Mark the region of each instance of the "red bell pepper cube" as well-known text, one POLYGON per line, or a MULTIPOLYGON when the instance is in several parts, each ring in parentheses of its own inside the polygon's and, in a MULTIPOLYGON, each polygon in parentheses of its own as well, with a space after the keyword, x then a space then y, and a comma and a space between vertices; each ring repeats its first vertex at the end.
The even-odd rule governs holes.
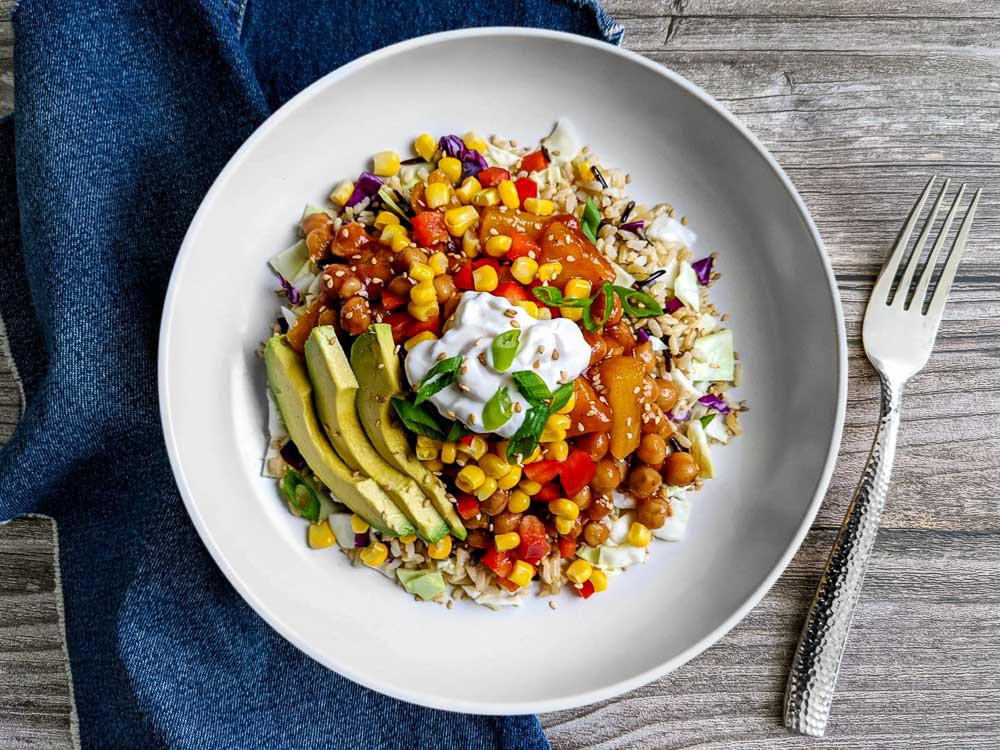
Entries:
POLYGON ((582 598, 587 599, 595 592, 594 585, 588 580, 583 584, 581 588, 575 590, 582 598))
POLYGON ((538 186, 536 182, 530 178, 524 177, 516 180, 514 184, 518 194, 521 206, 523 207, 524 201, 529 198, 536 198, 538 193, 538 186))
POLYGON ((512 236, 512 243, 511 247, 506 253, 504 257, 509 260, 512 261, 520 257, 531 257, 537 259, 541 251, 540 247, 536 241, 528 235, 524 233, 517 233, 512 236))
POLYGON ((543 484, 549 482, 558 476, 563 465, 563 462, 554 460, 541 460, 525 465, 523 469, 524 474, 531 480, 543 484))
POLYGON ((483 188, 494 187, 504 180, 510 180, 510 174, 508 170, 498 167, 489 167, 480 171, 476 176, 483 188))
POLYGON ((460 437, 458 441, 464 445, 468 446, 472 444, 474 436, 473 434, 465 434, 460 437))
POLYGON ((530 514, 522 517, 518 531, 520 538, 520 542, 518 550, 518 558, 530 564, 535 565, 548 553, 549 547, 545 527, 538 517, 530 514))
POLYGON ((479 502, 474 496, 463 493, 456 497, 456 504, 459 515, 464 519, 469 520, 479 514, 479 502))
POLYGON ((517 584, 510 580, 505 577, 501 577, 497 576, 497 582, 509 591, 516 591, 520 588, 517 584))
POLYGON ((550 482, 544 483, 541 488, 532 498, 534 500, 549 502, 560 498, 563 494, 555 480, 550 482))
POLYGON ((530 173, 543 170, 548 166, 548 161, 541 149, 523 157, 521 164, 521 169, 530 173))
POLYGON ((427 321, 419 321, 411 318, 412 321, 406 331, 406 337, 410 338, 424 332, 429 331, 440 337, 442 329, 442 322, 439 315, 428 319, 427 321))
POLYGON ((459 290, 467 291, 474 289, 473 270, 473 263, 465 263, 454 275, 453 279, 456 286, 459 290))
POLYGON ((574 449, 563 463, 559 476, 564 491, 567 497, 571 497, 579 493, 593 478, 596 471, 596 464, 584 450, 574 449))
POLYGON ((562 536, 559 540, 558 545, 560 556, 561 558, 566 559, 572 558, 576 555, 577 545, 577 540, 570 537, 562 536))
POLYGON ((482 559, 482 563, 492 570, 498 577, 505 578, 509 575, 512 570, 515 561, 513 556, 510 551, 499 551, 495 547, 491 547, 484 555, 482 559))
POLYGON ((394 343, 399 344, 406 340, 407 336, 407 331, 414 320, 406 310, 400 310, 389 314, 384 317, 382 322, 389 324, 391 328, 394 343))
POLYGON ((450 237, 445 222, 443 214, 436 211, 424 211, 415 215, 412 220, 414 240, 418 246, 428 248, 440 243, 447 243, 450 237))
POLYGON ((512 305, 519 301, 527 301, 532 299, 533 297, 524 286, 516 282, 506 282, 499 285, 493 292, 494 295, 506 298, 512 305))
POLYGON ((399 295, 397 295, 387 290, 383 290, 381 295, 383 307, 388 311, 392 311, 401 307, 407 303, 407 299, 399 295))
POLYGON ((500 267, 497 259, 490 257, 484 257, 476 260, 472 263, 473 269, 477 269, 487 265, 491 266, 495 270, 499 273, 500 267))

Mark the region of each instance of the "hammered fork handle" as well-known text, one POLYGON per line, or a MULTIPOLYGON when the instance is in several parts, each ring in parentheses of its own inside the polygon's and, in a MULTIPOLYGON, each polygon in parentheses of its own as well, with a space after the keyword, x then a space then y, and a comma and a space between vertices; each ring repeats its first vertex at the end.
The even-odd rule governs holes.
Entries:
POLYGON ((876 436, 866 465, 813 600, 796 650, 785 693, 784 720, 788 728, 805 735, 822 736, 828 720, 840 664, 854 612, 877 533, 887 494, 896 445, 902 389, 880 374, 881 390, 881 414, 876 436))

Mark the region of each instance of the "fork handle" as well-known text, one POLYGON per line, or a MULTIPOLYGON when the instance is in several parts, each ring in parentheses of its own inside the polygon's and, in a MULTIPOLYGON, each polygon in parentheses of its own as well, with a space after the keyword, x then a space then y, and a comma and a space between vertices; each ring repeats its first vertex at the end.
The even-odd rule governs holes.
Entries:
POLYGON ((896 446, 902 387, 893 384, 881 374, 881 409, 879 425, 869 457, 819 584, 799 640, 786 688, 784 708, 784 723, 790 729, 805 735, 823 736, 829 716, 840 663, 844 652, 855 607, 859 598, 866 569, 873 548, 886 499, 896 446))

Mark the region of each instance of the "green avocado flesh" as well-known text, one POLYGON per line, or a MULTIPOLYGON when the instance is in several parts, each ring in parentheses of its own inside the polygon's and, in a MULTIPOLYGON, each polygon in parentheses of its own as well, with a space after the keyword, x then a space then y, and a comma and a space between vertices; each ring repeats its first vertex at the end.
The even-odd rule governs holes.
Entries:
POLYGON ((445 590, 445 584, 441 573, 437 571, 422 571, 397 568, 397 575, 406 590, 424 600, 430 600, 445 590))
POLYGON ((379 454, 392 466, 413 478, 432 502, 451 530, 452 536, 464 540, 467 533, 442 482, 417 459, 408 442, 407 437, 391 404, 392 396, 405 397, 401 383, 399 358, 396 353, 390 326, 386 324, 373 324, 355 340, 351 348, 350 363, 359 380, 357 411, 365 431, 379 454))
POLYGON ((265 361, 269 385, 291 439, 312 471, 338 499, 380 532, 400 536, 415 532, 413 525, 392 500, 374 480, 352 469, 340 459, 329 443, 317 418, 313 403, 313 391, 304 359, 286 341, 284 336, 274 336, 265 345, 265 361))
POLYGON ((336 331, 333 326, 321 326, 313 329, 304 348, 309 375, 314 391, 316 411, 334 449, 345 463, 375 480, 414 524, 419 535, 428 542, 436 542, 449 533, 449 527, 414 480, 387 463, 372 445, 359 420, 356 408, 358 381, 337 338, 336 331))

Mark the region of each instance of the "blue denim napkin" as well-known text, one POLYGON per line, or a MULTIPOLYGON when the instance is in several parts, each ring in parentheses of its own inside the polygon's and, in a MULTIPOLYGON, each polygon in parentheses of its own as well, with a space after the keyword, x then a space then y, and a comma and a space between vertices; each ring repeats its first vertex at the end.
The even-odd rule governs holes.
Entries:
POLYGON ((520 25, 556 28, 618 41, 622 31, 593 0, 481 0, 473 4, 451 0, 296 2, 292 0, 101 0, 22 0, 14 15, 16 103, 14 117, 0 123, 0 309, 27 398, 27 412, 13 439, 0 454, 0 520, 31 510, 58 518, 67 632, 82 742, 85 747, 145 747, 539 748, 548 746, 534 717, 478 717, 428 710, 384 697, 339 677, 306 657, 269 629, 226 583, 199 541, 176 491, 162 442, 156 393, 156 344, 164 294, 176 251, 201 198, 228 158, 269 113, 314 79, 367 52, 417 34, 465 26, 520 25))

